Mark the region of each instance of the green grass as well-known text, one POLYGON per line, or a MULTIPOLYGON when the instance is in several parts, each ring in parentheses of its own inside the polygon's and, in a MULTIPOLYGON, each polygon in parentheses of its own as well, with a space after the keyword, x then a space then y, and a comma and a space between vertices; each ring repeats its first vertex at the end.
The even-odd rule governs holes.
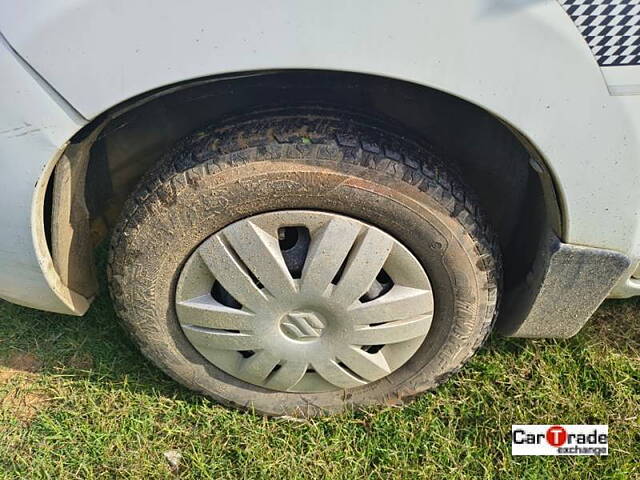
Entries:
POLYGON ((0 302, 0 478, 172 478, 174 474, 182 478, 449 478, 567 479, 640 478, 640 300, 606 302, 579 335, 567 341, 506 339, 494 336, 464 370, 435 392, 426 394, 405 408, 387 408, 304 422, 273 420, 226 409, 175 384, 143 359, 117 324, 107 295, 102 293, 86 317, 78 318, 44 313, 0 302), (512 423, 609 423, 610 457, 511 457, 509 435, 512 423), (183 455, 178 473, 172 472, 162 453, 176 449, 183 455))

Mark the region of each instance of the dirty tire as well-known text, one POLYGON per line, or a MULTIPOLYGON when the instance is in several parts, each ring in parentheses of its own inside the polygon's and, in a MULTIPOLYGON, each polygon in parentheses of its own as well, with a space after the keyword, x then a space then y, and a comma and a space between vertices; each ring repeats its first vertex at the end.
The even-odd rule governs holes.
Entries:
POLYGON ((171 377, 191 389, 205 394, 223 404, 269 415, 316 416, 372 405, 398 405, 445 381, 481 346, 491 327, 497 308, 501 269, 497 243, 469 193, 427 146, 365 124, 361 119, 347 118, 324 112, 319 114, 279 113, 237 120, 230 126, 202 130, 181 141, 143 180, 128 202, 112 238, 108 271, 111 292, 117 313, 145 355, 171 377), (382 379, 357 388, 319 393, 290 393, 265 389, 234 378, 208 362, 188 341, 177 320, 174 303, 176 283, 184 262, 204 240, 233 222, 265 211, 308 209, 338 213, 375 225, 403 243, 422 264, 430 279, 435 299, 435 315, 424 343, 407 363, 382 379))

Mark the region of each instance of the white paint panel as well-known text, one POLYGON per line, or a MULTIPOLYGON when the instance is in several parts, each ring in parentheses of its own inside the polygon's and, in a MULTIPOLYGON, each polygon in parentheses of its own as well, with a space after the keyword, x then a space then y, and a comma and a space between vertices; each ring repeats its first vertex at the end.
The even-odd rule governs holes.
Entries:
POLYGON ((602 68, 602 72, 609 89, 611 95, 636 95, 640 94, 640 66, 618 66, 616 67, 606 67, 602 68))
POLYGON ((60 148, 81 126, 78 119, 69 115, 47 90, 47 86, 39 83, 11 52, 0 36, 0 163, 2 169, 0 183, 0 297, 31 307, 64 313, 73 313, 75 307, 83 314, 89 303, 69 293, 52 269, 51 259, 46 248, 41 213, 45 185, 39 180, 53 168, 52 163, 60 148), (48 272, 47 278, 42 272, 48 272))

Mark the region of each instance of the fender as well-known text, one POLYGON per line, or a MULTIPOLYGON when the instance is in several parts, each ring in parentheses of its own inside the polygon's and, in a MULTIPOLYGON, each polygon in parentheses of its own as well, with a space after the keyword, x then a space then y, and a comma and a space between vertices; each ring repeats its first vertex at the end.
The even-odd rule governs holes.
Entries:
POLYGON ((0 3, 0 29, 20 55, 87 119, 135 96, 179 82, 220 74, 282 68, 340 70, 380 75, 405 80, 445 91, 481 106, 525 134, 544 157, 556 183, 565 221, 562 238, 564 242, 619 251, 635 259, 640 256, 638 218, 640 197, 634 193, 640 180, 638 129, 640 122, 640 96, 611 96, 592 51, 561 4, 555 0, 400 1, 371 3, 364 0, 309 2, 282 0, 271 2, 190 0, 182 2, 139 0, 32 0, 18 3, 5 0, 0 3))
POLYGON ((298 2, 291 0, 260 2, 110 0, 33 0, 17 3, 6 0, 0 5, 0 28, 11 44, 47 81, 87 119, 133 96, 173 83, 216 74, 279 68, 329 69, 369 73, 406 80, 446 91, 484 107, 526 134, 547 160, 558 184, 566 221, 563 241, 611 249, 638 256, 638 196, 631 193, 640 180, 638 158, 637 117, 626 99, 610 96, 594 56, 564 8, 556 0, 490 0, 443 2, 439 0, 382 2, 326 0, 322 2, 298 2))

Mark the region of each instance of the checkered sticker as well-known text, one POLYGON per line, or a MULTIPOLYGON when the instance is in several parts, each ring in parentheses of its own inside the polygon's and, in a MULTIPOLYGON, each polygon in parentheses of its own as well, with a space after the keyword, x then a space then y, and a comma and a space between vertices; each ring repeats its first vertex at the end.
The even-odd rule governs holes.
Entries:
POLYGON ((586 40, 600 66, 640 65, 640 0, 558 0, 572 19, 586 40))

